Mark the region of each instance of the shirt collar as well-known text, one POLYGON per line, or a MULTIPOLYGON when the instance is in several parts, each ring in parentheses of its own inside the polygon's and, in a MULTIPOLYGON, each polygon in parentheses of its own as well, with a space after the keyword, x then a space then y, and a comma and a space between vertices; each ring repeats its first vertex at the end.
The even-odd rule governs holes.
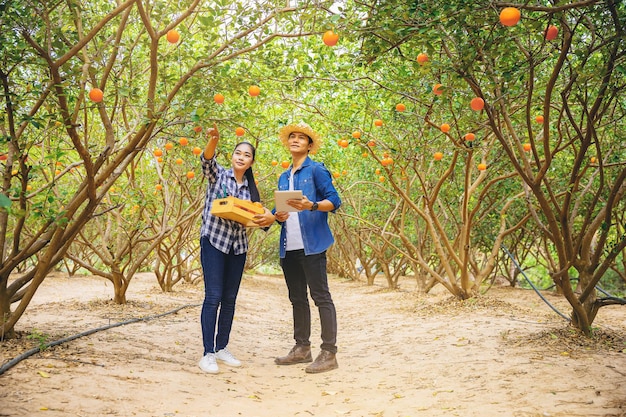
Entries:
MULTIPOLYGON (((229 178, 232 178, 235 183, 237 183, 236 177, 235 177, 233 168, 231 166, 226 172, 229 178)), ((244 174, 243 178, 243 182, 242 185, 248 186, 248 180, 246 176, 244 174)))

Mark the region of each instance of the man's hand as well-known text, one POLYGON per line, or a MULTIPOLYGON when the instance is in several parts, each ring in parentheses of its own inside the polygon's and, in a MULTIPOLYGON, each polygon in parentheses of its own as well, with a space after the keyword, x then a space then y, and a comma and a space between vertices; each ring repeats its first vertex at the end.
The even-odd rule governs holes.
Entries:
POLYGON ((286 221, 289 216, 289 212, 283 211, 279 211, 275 213, 275 219, 281 223, 286 221))
POLYGON ((306 196, 304 196, 300 199, 289 199, 286 201, 288 205, 300 211, 305 210, 310 210, 313 204, 306 196))

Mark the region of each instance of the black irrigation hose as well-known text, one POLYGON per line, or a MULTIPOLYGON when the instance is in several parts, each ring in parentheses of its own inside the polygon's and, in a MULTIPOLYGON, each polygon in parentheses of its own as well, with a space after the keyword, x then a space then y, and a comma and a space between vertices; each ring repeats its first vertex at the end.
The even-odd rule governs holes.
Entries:
POLYGON ((617 297, 609 293, 600 287, 601 286, 596 285, 595 288, 600 292, 607 296, 601 300, 612 300, 617 302, 622 305, 626 304, 626 300, 625 298, 617 297))
POLYGON ((201 306, 203 304, 187 304, 167 312, 151 316, 140 318, 134 318, 129 320, 108 325, 96 328, 45 344, 45 345, 37 347, 23 353, 11 360, 7 362, 0 367, 0 375, 4 374, 8 370, 23 360, 41 351, 42 350, 75 340, 81 337, 87 336, 97 332, 129 324, 148 321, 179 312, 182 309, 201 306))
POLYGON ((504 250, 514 263, 514 264, 524 277, 528 283, 534 290, 541 299, 555 312, 567 321, 571 321, 571 319, 562 313, 557 309, 540 293, 538 289, 530 280, 516 260, 515 258, 508 250, 504 245, 501 245, 501 248, 504 250))

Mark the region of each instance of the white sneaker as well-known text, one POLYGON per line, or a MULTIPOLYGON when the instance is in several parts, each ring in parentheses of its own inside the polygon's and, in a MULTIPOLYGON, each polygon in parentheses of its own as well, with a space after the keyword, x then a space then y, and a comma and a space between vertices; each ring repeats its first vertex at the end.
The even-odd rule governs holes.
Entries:
POLYGON ((219 350, 215 355, 216 359, 220 361, 225 363, 225 364, 233 367, 237 367, 241 366, 241 362, 232 355, 230 351, 226 348, 219 350))
POLYGON ((199 367, 205 372, 213 374, 218 374, 219 370, 216 360, 216 353, 208 353, 202 357, 202 358, 199 362, 199 367))

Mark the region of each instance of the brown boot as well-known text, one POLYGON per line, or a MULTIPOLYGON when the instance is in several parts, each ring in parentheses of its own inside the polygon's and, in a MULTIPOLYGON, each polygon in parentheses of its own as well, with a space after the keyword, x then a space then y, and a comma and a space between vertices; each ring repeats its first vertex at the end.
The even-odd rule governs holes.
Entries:
POLYGON ((311 347, 303 345, 295 345, 286 356, 280 357, 275 358, 275 363, 279 365, 288 365, 302 363, 312 362, 311 347))
POLYGON ((308 373, 319 373, 329 371, 338 368, 338 363, 336 359, 336 354, 325 350, 322 350, 313 363, 307 367, 306 367, 305 371, 308 373))

